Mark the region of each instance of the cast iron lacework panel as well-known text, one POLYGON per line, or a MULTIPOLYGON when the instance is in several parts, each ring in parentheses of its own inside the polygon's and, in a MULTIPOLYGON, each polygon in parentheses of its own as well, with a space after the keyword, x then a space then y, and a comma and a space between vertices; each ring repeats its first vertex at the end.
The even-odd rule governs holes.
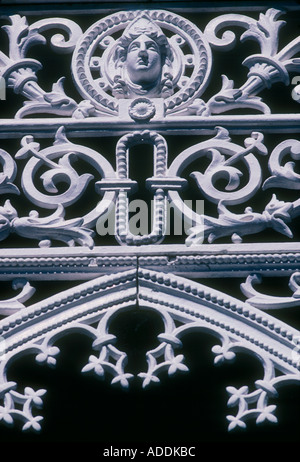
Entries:
MULTIPOLYGON (((272 114, 268 94, 272 87, 284 89, 300 71, 300 37, 294 37, 286 43, 280 38, 285 26, 284 11, 269 9, 257 14, 220 14, 200 28, 185 15, 163 10, 126 10, 101 17, 84 28, 69 18, 27 19, 14 13, 2 27, 3 47, 0 55, 1 97, 8 100, 1 120, 0 235, 3 249, 0 258, 0 279, 11 284, 16 294, 0 301, 1 362, 0 367, 0 419, 10 425, 20 418, 24 429, 40 430, 42 417, 35 412, 47 390, 23 387, 10 379, 10 365, 24 355, 34 355, 36 361, 53 367, 59 359, 58 339, 76 331, 90 337, 93 351, 81 372, 111 379, 111 383, 127 388, 135 377, 127 367, 127 352, 119 349, 110 325, 120 314, 135 310, 155 312, 163 322, 155 347, 146 353, 144 369, 136 374, 144 388, 160 381, 163 370, 170 375, 189 371, 181 350, 183 337, 189 333, 210 333, 217 339, 212 351, 215 365, 234 360, 238 353, 249 353, 261 363, 264 373, 252 384, 241 384, 240 388, 228 386, 228 404, 237 410, 228 416, 229 430, 239 427, 245 428, 247 420, 277 422, 274 400, 281 385, 300 382, 299 331, 281 320, 283 310, 299 307, 300 288, 299 249, 300 181, 299 169, 300 149, 298 137, 299 114, 285 111, 272 114), (218 73, 223 58, 244 48, 249 53, 239 64, 242 70, 237 83, 225 72, 218 73), (35 292, 35 283, 41 281, 69 281, 71 287, 45 297, 35 292), (288 278, 289 294, 266 293, 256 285, 271 278, 288 278), (50 64, 55 56, 67 73, 50 83, 50 78, 60 66, 50 69, 45 83, 42 58, 48 46, 50 64), (239 296, 227 294, 222 285, 223 278, 243 278, 239 296), (218 289, 205 284, 208 278, 220 279, 218 289), (11 112, 14 91, 20 104, 15 113, 11 112)), ((300 91, 295 84, 288 92, 288 107, 297 107, 300 91)))

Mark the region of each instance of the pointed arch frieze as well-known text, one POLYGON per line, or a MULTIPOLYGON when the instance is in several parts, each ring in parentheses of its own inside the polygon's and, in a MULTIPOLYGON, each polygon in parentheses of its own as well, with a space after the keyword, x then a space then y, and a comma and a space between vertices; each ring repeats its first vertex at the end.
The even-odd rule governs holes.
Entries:
POLYGON ((111 383, 127 388, 134 377, 126 368, 127 353, 118 349, 116 336, 110 333, 110 323, 119 313, 126 312, 136 306, 142 310, 152 310, 162 318, 164 329, 157 337, 157 346, 146 353, 147 369, 137 374, 144 388, 160 381, 160 372, 167 370, 170 376, 179 371, 188 372, 181 340, 188 333, 209 333, 217 339, 216 344, 212 349, 215 365, 227 361, 233 361, 239 352, 246 352, 258 359, 263 367, 264 375, 257 378, 252 390, 246 385, 238 390, 229 385, 227 390, 230 395, 228 404, 239 407, 236 416, 227 416, 230 431, 237 426, 244 427, 247 419, 253 416, 258 424, 266 419, 274 423, 277 419, 274 413, 276 406, 269 403, 269 399, 277 396, 277 388, 283 384, 300 383, 300 365, 296 347, 300 332, 259 309, 200 283, 172 274, 140 268, 97 278, 60 293, 28 307, 24 307, 0 322, 0 330, 5 349, 1 362, 1 396, 3 403, 0 414, 2 420, 10 424, 15 417, 22 418, 24 430, 30 427, 39 430, 41 417, 33 416, 33 408, 40 401, 45 390, 34 391, 27 386, 22 394, 15 383, 7 380, 10 363, 23 355, 35 355, 36 361, 53 367, 59 359, 59 350, 55 343, 59 338, 74 332, 80 332, 90 337, 95 354, 91 354, 81 372, 93 373, 97 376, 112 376, 111 383), (16 408, 17 403, 23 403, 22 411, 16 408))

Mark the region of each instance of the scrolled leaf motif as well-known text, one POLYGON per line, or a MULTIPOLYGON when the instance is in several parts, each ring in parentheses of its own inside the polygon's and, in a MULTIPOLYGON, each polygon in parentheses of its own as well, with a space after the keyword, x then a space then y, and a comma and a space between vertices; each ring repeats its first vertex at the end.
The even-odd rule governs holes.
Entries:
POLYGON ((37 44, 46 44, 46 39, 41 35, 40 35, 37 29, 32 27, 30 28, 27 21, 26 17, 22 17, 19 15, 14 15, 9 18, 12 25, 6 25, 2 27, 7 34, 9 38, 9 58, 13 61, 17 61, 25 57, 30 47, 37 44))
POLYGON ((46 45, 46 38, 41 34, 47 30, 60 28, 69 35, 67 41, 62 34, 55 34, 51 39, 51 45, 54 50, 66 53, 73 51, 79 37, 81 36, 82 32, 81 28, 73 21, 63 18, 54 18, 41 20, 29 25, 26 18, 19 15, 14 15, 10 17, 11 25, 2 26, 9 38, 9 42, 10 46, 9 51, 9 58, 15 61, 21 58, 25 58, 29 49, 34 45, 39 44, 46 45))
POLYGON ((204 32, 205 36, 213 47, 218 48, 220 47, 229 50, 235 46, 236 38, 235 34, 231 30, 226 30, 223 34, 221 38, 216 37, 219 31, 226 27, 237 26, 247 30, 241 35, 241 41, 248 39, 252 39, 259 42, 262 53, 267 55, 272 56, 277 52, 278 44, 278 36, 279 30, 285 23, 285 21, 277 21, 277 18, 284 12, 270 7, 265 13, 261 13, 258 20, 241 14, 228 14, 219 16, 208 23, 204 32))
POLYGON ((206 216, 203 217, 203 225, 190 228, 186 242, 187 246, 197 245, 199 235, 201 236, 203 232, 207 238, 209 243, 213 242, 218 238, 226 236, 231 236, 233 243, 238 243, 242 241, 242 236, 258 233, 268 228, 271 228, 280 233, 290 238, 294 237, 292 232, 286 223, 291 221, 291 217, 292 203, 287 203, 279 201, 274 194, 272 198, 262 213, 254 212, 251 207, 247 207, 243 214, 234 214, 228 210, 223 201, 219 202, 218 207, 219 217, 215 218, 206 216))
POLYGON ((287 23, 284 21, 277 21, 277 19, 283 12, 276 9, 272 8, 267 10, 265 14, 264 13, 260 13, 258 21, 253 22, 249 24, 248 30, 243 33, 241 37, 241 41, 248 39, 253 39, 259 42, 262 54, 269 56, 272 56, 276 54, 278 49, 278 41, 279 31, 282 26, 287 23))
POLYGON ((38 212, 34 211, 31 212, 28 217, 15 218, 13 222, 13 230, 21 237, 38 239, 40 241, 39 245, 42 247, 48 247, 51 243, 52 239, 66 243, 70 246, 74 246, 75 243, 92 248, 94 244, 92 237, 93 231, 89 229, 82 227, 83 221, 82 217, 69 220, 64 220, 64 209, 62 205, 59 205, 54 213, 48 217, 40 218, 38 212))
POLYGON ((58 141, 61 136, 61 129, 56 139, 58 147, 49 148, 41 151, 39 144, 33 141, 33 137, 29 136, 25 136, 21 141, 22 147, 17 153, 15 157, 18 159, 30 158, 23 171, 22 184, 24 192, 29 199, 37 205, 47 208, 55 208, 60 204, 67 206, 71 205, 81 197, 85 190, 93 175, 89 174, 78 175, 71 163, 77 156, 76 147, 67 141, 58 141), (36 173, 43 165, 49 166, 49 170, 42 174, 43 186, 47 192, 55 195, 48 195, 38 191, 34 184, 34 177, 36 173), (63 182, 67 184, 69 188, 64 192, 58 195, 57 182, 63 182), (57 163, 53 161, 56 157, 60 157, 57 163))
POLYGON ((63 34, 56 34, 51 37, 50 43, 53 50, 62 53, 69 53, 73 51, 75 47, 78 40, 82 34, 80 26, 73 21, 69 19, 63 18, 52 18, 50 19, 46 19, 40 20, 32 24, 29 28, 29 32, 35 30, 42 33, 48 30, 55 29, 62 29, 66 33, 68 38, 66 40, 63 34))
MULTIPOLYGON (((89 181, 93 178, 93 175, 88 174, 84 174, 79 176, 71 164, 72 159, 76 159, 76 153, 72 152, 66 154, 61 158, 59 159, 57 167, 50 170, 41 175, 41 178, 46 191, 53 193, 58 193, 58 190, 56 186, 56 182, 61 181, 65 179, 72 185, 73 184, 76 189, 77 194, 73 193, 76 199, 80 196, 87 186, 89 181)), ((69 200, 66 204, 66 205, 70 205, 69 200)))
POLYGON ((261 133, 253 132, 250 137, 245 140, 245 150, 229 142, 220 143, 217 137, 200 150, 194 151, 197 157, 208 155, 212 158, 210 164, 204 173, 193 171, 190 175, 196 182, 203 194, 213 202, 217 203, 221 200, 225 203, 237 204, 243 202, 251 197, 259 189, 261 182, 261 169, 259 163, 253 154, 267 155, 267 150, 263 143, 263 136, 261 133), (243 174, 242 171, 231 165, 241 159, 246 164, 249 174, 248 183, 239 190, 240 178, 243 174), (215 187, 215 182, 221 178, 229 180, 223 192, 215 187), (230 156, 226 159, 225 154, 230 156))
POLYGON ((291 189, 297 190, 300 189, 300 175, 295 170, 295 161, 289 161, 284 164, 283 163, 284 158, 290 156, 294 160, 300 160, 300 142, 296 140, 286 140, 279 144, 271 153, 269 161, 269 169, 271 173, 270 177, 266 179, 263 185, 263 189, 267 189, 273 187, 291 189))
MULTIPOLYGON (((261 165, 254 154, 267 155, 267 149, 263 142, 263 135, 258 132, 254 132, 244 140, 245 148, 231 142, 228 131, 222 127, 217 127, 217 135, 213 138, 195 145, 183 151, 172 163, 168 171, 169 176, 178 177, 193 163, 197 161, 200 168, 202 163, 200 159, 206 156, 212 159, 205 171, 195 171, 190 174, 205 197, 212 202, 218 204, 219 219, 212 219, 199 213, 191 213, 191 208, 186 207, 177 191, 169 191, 169 200, 176 204, 180 205, 180 211, 196 225, 189 229, 186 245, 197 245, 203 242, 204 232, 210 243, 220 236, 234 235, 236 229, 240 230, 248 234, 255 232, 252 221, 254 217, 250 216, 241 221, 241 217, 230 213, 225 206, 231 204, 240 204, 253 197, 260 187, 262 179, 261 165), (216 182, 220 178, 227 180, 226 186, 221 189, 216 182), (239 162, 239 168, 244 162, 247 172, 242 171, 234 165, 239 162), (239 187, 242 174, 247 177, 243 186, 239 187), (250 220, 251 226, 248 226, 250 220)), ((266 215, 259 222, 263 222, 265 228, 270 221, 266 215)), ((252 209, 244 212, 252 214, 252 209)))
POLYGON ((40 91, 36 93, 32 99, 23 103, 23 107, 16 112, 15 118, 22 118, 27 115, 35 114, 40 113, 50 113, 58 115, 67 115, 72 116, 79 106, 74 100, 66 95, 63 85, 65 77, 61 77, 57 82, 52 85, 52 90, 49 92, 40 91))
POLYGON ((24 103, 24 107, 17 112, 16 119, 26 115, 38 113, 50 113, 60 115, 67 115, 71 116, 77 107, 77 103, 65 94, 62 85, 63 78, 59 79, 57 83, 54 84, 51 92, 46 92, 41 88, 37 82, 36 72, 42 68, 42 64, 35 59, 27 58, 27 54, 31 47, 38 44, 45 45, 47 40, 41 33, 49 29, 56 28, 60 28, 69 35, 67 39, 61 34, 55 34, 51 39, 51 45, 54 50, 63 53, 70 53, 74 48, 78 39, 82 32, 79 26, 71 20, 60 18, 47 19, 39 21, 29 26, 26 18, 19 15, 14 15, 10 17, 11 25, 2 26, 9 38, 9 57, 0 51, 0 72, 7 81, 7 86, 14 89, 15 93, 22 94, 29 100, 24 103))
POLYGON ((3 171, 0 174, 0 194, 7 194, 11 193, 15 194, 19 194, 19 190, 17 186, 13 184, 15 178, 17 173, 17 169, 16 164, 12 157, 4 150, 0 148, 0 163, 2 166, 3 171))
POLYGON ((222 75, 222 85, 221 90, 208 100, 208 102, 203 106, 200 105, 198 111, 198 115, 206 116, 223 113, 233 109, 246 108, 255 109, 266 114, 271 112, 270 108, 264 103, 260 97, 248 94, 247 92, 243 92, 240 88, 234 88, 234 81, 229 79, 226 75, 222 75))
MULTIPOLYGON (((24 218, 26 224, 25 229, 32 224, 32 219, 37 218, 35 225, 42 224, 47 227, 53 219, 57 220, 53 230, 58 226, 61 230, 65 224, 67 229, 77 229, 81 227, 83 231, 82 240, 77 230, 74 235, 75 241, 84 245, 92 246, 92 240, 87 236, 90 232, 85 229, 94 226, 100 215, 107 211, 115 199, 114 191, 101 190, 104 199, 98 202, 97 191, 92 199, 94 203, 82 218, 77 218, 66 223, 62 215, 64 208, 74 203, 82 197, 89 183, 95 177, 90 173, 84 173, 79 175, 75 169, 74 160, 80 158, 90 168, 94 169, 101 179, 109 178, 111 182, 115 180, 116 175, 110 163, 99 153, 85 146, 72 144, 66 136, 64 127, 60 127, 57 131, 53 145, 41 150, 39 145, 30 134, 22 138, 21 147, 14 157, 19 160, 29 160, 23 169, 22 180, 23 192, 31 202, 46 209, 56 209, 58 214, 51 217, 45 218, 45 222, 41 222, 39 217, 32 212, 30 217, 24 218), (36 186, 35 181, 40 168, 45 168, 49 169, 40 172, 41 186, 36 186), (58 182, 66 184, 65 191, 58 190, 58 182)), ((70 245, 74 245, 70 239, 70 245)), ((50 239, 46 237, 41 239, 50 239)))
POLYGON ((268 106, 264 103, 255 95, 265 88, 270 88, 275 82, 282 82, 287 86, 290 82, 289 72, 294 71, 299 73, 299 58, 291 58, 300 50, 300 41, 298 37, 288 44, 280 51, 278 51, 279 39, 279 31, 286 21, 278 21, 277 18, 284 12, 279 10, 271 8, 266 11, 266 13, 261 13, 258 20, 246 16, 233 14, 223 15, 211 21, 207 26, 205 30, 205 35, 213 47, 220 47, 228 50, 234 47, 236 39, 235 34, 231 31, 226 30, 221 38, 217 38, 217 33, 223 28, 230 26, 239 26, 247 30, 240 37, 241 42, 251 39, 257 41, 260 47, 260 53, 254 54, 247 57, 242 64, 249 68, 248 79, 238 90, 232 87, 231 92, 222 88, 220 92, 212 97, 207 104, 207 109, 205 114, 220 113, 239 107, 252 107, 266 113, 270 113, 268 106), (225 93, 231 97, 226 102, 225 93))
POLYGON ((82 226, 83 222, 83 218, 77 218, 70 220, 64 220, 64 207, 60 204, 52 215, 48 217, 40 218, 38 212, 34 211, 30 212, 29 216, 25 217, 19 218, 16 210, 11 204, 8 199, 0 209, 0 240, 6 239, 11 233, 15 233, 22 237, 41 240, 39 244, 42 247, 48 247, 51 243, 51 238, 66 243, 73 247, 75 243, 92 248, 94 244, 92 237, 93 231, 82 226))
POLYGON ((226 27, 237 26, 248 29, 250 25, 256 23, 255 19, 252 18, 245 15, 237 14, 226 14, 215 18, 208 23, 204 31, 204 35, 211 45, 215 48, 223 48, 228 51, 234 47, 236 43, 236 36, 231 30, 227 30, 223 33, 221 39, 217 35, 219 31, 226 27))

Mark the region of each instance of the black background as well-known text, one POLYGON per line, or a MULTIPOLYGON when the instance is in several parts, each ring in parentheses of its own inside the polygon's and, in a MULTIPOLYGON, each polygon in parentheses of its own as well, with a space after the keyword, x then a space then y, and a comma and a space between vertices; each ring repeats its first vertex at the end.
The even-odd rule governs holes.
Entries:
MULTIPOLYGON (((253 386, 255 380, 261 378, 262 370, 260 363, 250 356, 239 354, 234 364, 226 364, 214 368, 211 347, 216 343, 209 335, 188 335, 183 340, 183 350, 190 373, 173 376, 162 375, 160 384, 143 390, 139 379, 134 380, 127 391, 110 385, 109 377, 101 381, 90 375, 80 373, 81 368, 86 364, 88 356, 92 353, 90 340, 82 336, 72 335, 56 344, 62 349, 56 368, 52 370, 47 367, 37 365, 31 357, 19 359, 9 371, 9 380, 15 380, 35 388, 44 388, 48 390, 44 400, 44 406, 40 413, 45 416, 40 434, 21 432, 22 423, 17 423, 14 428, 0 427, 0 444, 25 443, 68 443, 69 454, 76 451, 78 443, 98 443, 85 446, 86 450, 101 455, 105 447, 134 447, 138 445, 196 445, 198 452, 202 443, 254 443, 299 442, 300 428, 299 412, 300 408, 299 388, 294 385, 286 386, 279 390, 279 398, 271 402, 278 405, 276 414, 280 422, 276 425, 267 422, 259 427, 251 420, 246 431, 239 429, 228 433, 226 415, 235 414, 236 408, 228 410, 226 386, 231 385, 238 387, 245 385, 253 386)), ((134 309, 129 317, 119 319, 110 329, 117 334, 120 349, 128 352, 129 358, 128 370, 138 372, 146 369, 145 352, 156 345, 156 337, 160 332, 160 320, 148 311, 142 316, 134 309)), ((292 87, 278 92, 273 89, 268 97, 278 109, 284 103, 284 112, 296 112, 299 106, 293 101, 286 102, 292 87)), ((300 33, 296 19, 290 14, 294 27, 293 37, 300 33)), ((291 318, 294 326, 299 328, 299 316, 293 312, 291 318)), ((226 292, 229 286, 225 280, 218 282, 220 288, 226 292)), ((222 68, 226 60, 220 57, 218 67, 222 68)), ((14 104, 10 104, 8 110, 13 113, 14 104)), ((235 291, 231 289, 230 294, 235 295, 235 291)), ((44 78, 49 78, 49 74, 45 73, 44 78)), ((226 66, 230 69, 230 60, 226 66)), ((15 104, 20 100, 16 97, 15 104)), ((182 148, 177 144, 178 151, 182 148)), ((241 4, 245 2, 230 2, 241 4)))

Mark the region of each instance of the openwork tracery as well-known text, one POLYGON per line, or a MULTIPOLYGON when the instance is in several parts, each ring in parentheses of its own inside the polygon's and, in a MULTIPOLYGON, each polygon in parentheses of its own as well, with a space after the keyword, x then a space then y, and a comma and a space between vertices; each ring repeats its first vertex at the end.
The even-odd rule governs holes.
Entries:
POLYGON ((24 103, 10 120, 4 117, 0 129, 1 138, 19 137, 18 148, 13 152, 0 148, 0 193, 3 199, 0 208, 0 238, 5 247, 0 258, 0 278, 11 282, 19 294, 0 302, 0 333, 3 347, 0 359, 0 419, 9 424, 19 417, 24 423, 23 429, 39 430, 41 418, 32 409, 40 405, 45 391, 25 386, 24 391, 8 378, 9 366, 22 355, 34 355, 37 362, 55 366, 60 354, 55 341, 75 331, 88 335, 94 353, 87 360, 82 372, 112 377, 112 382, 127 388, 134 376, 127 368, 127 352, 117 349, 115 336, 110 333, 111 320, 119 313, 135 307, 156 312, 163 321, 164 329, 157 338, 157 346, 146 353, 145 368, 137 374, 144 388, 160 381, 160 372, 167 370, 169 375, 189 370, 180 351, 183 336, 190 332, 208 332, 218 339, 212 350, 215 364, 234 360, 239 351, 250 353, 261 362, 264 372, 250 391, 247 384, 238 389, 228 385, 229 406, 237 406, 237 415, 228 415, 229 430, 245 426, 247 418, 254 417, 257 423, 278 421, 269 397, 276 397, 279 385, 300 382, 299 342, 300 332, 264 311, 299 306, 299 239, 297 235, 297 219, 300 214, 298 165, 300 150, 293 123, 300 117, 280 114, 272 120, 271 107, 258 95, 276 84, 289 85, 292 74, 299 71, 300 36, 280 49, 279 38, 285 22, 279 18, 284 12, 269 8, 257 18, 240 14, 221 15, 210 21, 203 31, 182 15, 163 10, 125 10, 100 18, 85 31, 71 19, 47 19, 31 22, 17 14, 8 18, 11 24, 2 26, 9 43, 8 50, 0 51, 0 75, 5 81, 8 89, 23 97, 24 103), (33 57, 33 46, 48 46, 44 32, 60 28, 64 34, 53 34, 49 44, 53 51, 70 56, 70 80, 75 89, 71 98, 64 89, 65 75, 53 83, 50 91, 44 90, 38 79, 43 64, 33 57), (228 76, 213 74, 214 51, 230 52, 238 41, 230 26, 241 28, 240 41, 253 40, 258 46, 258 52, 249 56, 241 63, 249 69, 246 80, 239 88, 228 76), (152 206, 151 227, 146 233, 138 234, 131 229, 130 200, 142 190, 152 206), (74 274, 84 282, 33 304, 27 303, 35 292, 34 281, 70 280, 74 274), (291 296, 263 295, 252 286, 270 275, 290 277, 291 296), (240 299, 205 285, 205 277, 245 277, 240 299), (135 149, 142 155, 149 145, 153 167, 140 173, 144 183, 131 175, 135 149), (169 242, 170 205, 187 227, 179 245, 169 242), (176 131, 186 136, 193 131, 197 139, 175 155, 169 151, 169 137, 176 131), (284 126, 284 138, 269 149, 265 134, 276 130, 274 123, 284 126), (108 245, 100 230, 110 218, 113 222, 113 245, 108 245), (102 136, 110 134, 117 139, 110 153, 102 151, 102 136), (190 200, 196 191, 196 200, 204 201, 204 210, 195 209, 190 200), (12 244, 14 238, 23 239, 26 246, 20 250, 12 244), (266 236, 268 229, 273 233, 269 241, 266 236), (98 142, 88 144, 94 136, 98 142))

